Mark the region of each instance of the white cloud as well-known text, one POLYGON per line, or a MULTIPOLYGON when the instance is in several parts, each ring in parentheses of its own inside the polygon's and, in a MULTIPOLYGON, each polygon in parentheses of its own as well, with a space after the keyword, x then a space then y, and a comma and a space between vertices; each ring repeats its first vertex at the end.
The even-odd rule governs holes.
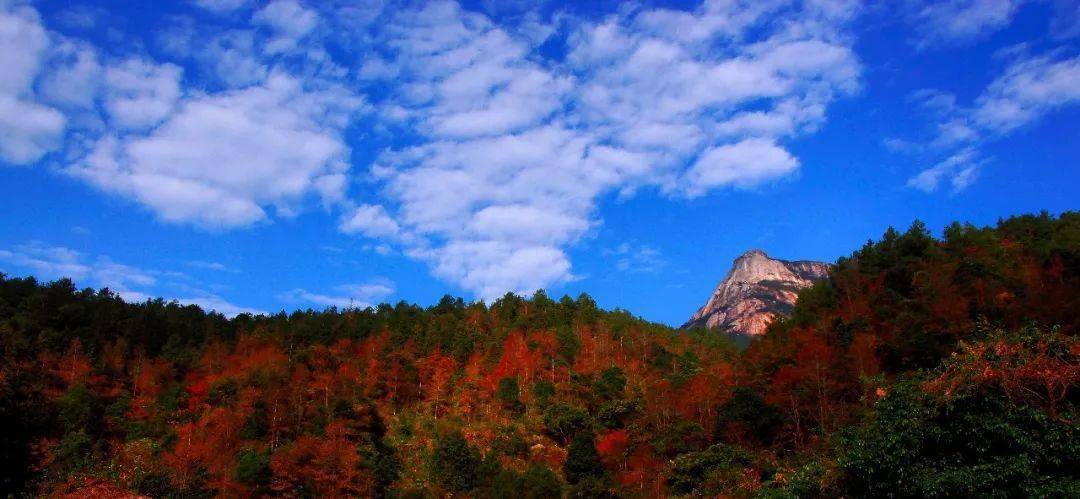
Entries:
MULTIPOLYGON (((82 253, 65 247, 50 246, 37 240, 8 249, 0 249, 0 261, 31 271, 36 278, 47 280, 66 278, 96 287, 107 287, 129 303, 142 302, 155 297, 149 290, 162 283, 162 278, 184 276, 177 273, 143 269, 118 263, 106 256, 100 255, 92 259, 82 253)), ((175 299, 178 303, 199 305, 206 310, 215 310, 229 318, 241 313, 262 314, 260 310, 239 306, 229 302, 219 296, 196 289, 193 297, 175 299)))
POLYGON ((82 262, 82 257, 78 252, 62 247, 50 247, 36 240, 26 244, 17 246, 9 250, 4 249, 0 250, 0 258, 14 265, 32 270, 39 278, 48 280, 66 277, 77 279, 88 276, 92 270, 90 266, 82 262))
POLYGON ((86 159, 66 171, 105 190, 126 195, 147 206, 168 222, 190 222, 207 227, 230 228, 267 220, 266 206, 274 206, 279 214, 290 215, 306 196, 316 195, 326 202, 336 202, 342 195, 346 148, 339 131, 360 102, 344 90, 306 90, 298 80, 282 73, 271 76, 264 85, 219 94, 205 95, 184 101, 177 112, 147 136, 103 137, 86 159))
POLYGON ((368 283, 340 285, 334 288, 335 294, 322 294, 308 291, 299 287, 279 297, 284 301, 292 303, 308 303, 327 307, 350 308, 357 308, 361 309, 371 307, 395 293, 395 286, 393 282, 383 279, 378 279, 368 283))
POLYGON ((420 131, 422 137, 415 145, 382 153, 372 171, 382 183, 393 218, 382 208, 363 207, 340 224, 344 232, 360 232, 404 245, 404 254, 428 262, 436 275, 490 300, 510 291, 524 293, 574 279, 566 249, 599 223, 594 214, 597 198, 612 190, 628 196, 640 187, 657 186, 665 193, 698 195, 725 185, 746 187, 792 174, 799 163, 778 141, 812 131, 825 120, 825 107, 837 96, 857 91, 860 68, 843 32, 856 7, 853 2, 811 2, 795 7, 762 3, 709 2, 693 12, 630 8, 597 24, 574 20, 566 63, 540 62, 533 45, 547 36, 512 32, 451 2, 431 2, 418 11, 400 11, 380 26, 373 43, 392 52, 366 62, 360 77, 397 89, 378 104, 388 125, 420 131), (402 244, 401 233, 414 237, 402 244))
POLYGON ((98 287, 106 287, 117 293, 126 300, 133 301, 145 300, 146 295, 132 288, 151 286, 157 283, 157 279, 152 272, 114 262, 106 256, 100 256, 93 260, 88 260, 82 253, 63 247, 53 247, 37 241, 31 241, 30 243, 19 245, 10 250, 0 250, 0 260, 4 260, 16 266, 31 270, 36 277, 45 280, 52 280, 62 278, 88 282, 98 287))
MULTIPOLYGON (((186 44, 193 50, 178 52, 194 70, 193 76, 216 75, 225 86, 187 87, 181 67, 140 56, 122 55, 102 61, 101 51, 44 29, 34 8, 4 3, 0 12, 0 54, 5 70, 0 76, 0 160, 17 164, 33 163, 52 150, 64 149, 62 170, 104 190, 126 196, 150 208, 164 220, 215 228, 239 227, 270 219, 271 207, 278 216, 291 216, 315 198, 327 209, 345 200, 349 151, 342 134, 355 112, 363 107, 363 100, 341 83, 346 75, 318 44, 304 45, 304 52, 290 55, 288 65, 267 52, 267 35, 247 28, 215 33, 189 26, 186 44), (62 140, 69 127, 71 140, 66 145, 62 140), (67 116, 38 100, 65 110, 67 116)), ((288 1, 272 3, 254 16, 279 36, 301 37, 309 32, 317 21, 315 13, 288 1)))
POLYGON ((919 45, 927 46, 942 42, 953 43, 969 42, 986 36, 1008 25, 1024 0, 921 0, 912 3, 914 15, 912 21, 920 35, 919 45))
POLYGON ((205 46, 199 48, 195 53, 198 58, 205 66, 213 69, 214 73, 227 87, 234 88, 255 84, 264 81, 269 74, 270 70, 268 63, 259 56, 258 46, 259 42, 251 31, 243 30, 233 30, 211 38, 205 46))
POLYGON ((468 224, 467 232, 480 239, 507 241, 517 244, 559 244, 575 238, 589 228, 587 220, 569 213, 564 213, 556 206, 542 206, 518 204, 499 204, 485 207, 475 212, 468 224))
POLYGON ((186 262, 187 265, 192 267, 223 272, 235 272, 224 264, 218 262, 214 262, 198 260, 186 262))
POLYGON ((219 296, 211 294, 198 295, 200 296, 180 298, 174 299, 179 303, 187 305, 196 305, 207 311, 215 311, 229 318, 242 314, 263 315, 268 314, 265 311, 255 308, 240 306, 230 302, 219 296))
POLYGON ((28 164, 40 159, 44 154, 59 147, 66 120, 63 115, 54 109, 31 102, 17 99, 10 96, 0 95, 0 158, 14 164, 28 164))
POLYGON ((517 245, 494 240, 478 241, 461 240, 452 242, 427 255, 417 254, 434 263, 434 273, 439 277, 458 283, 465 288, 473 291, 481 298, 491 301, 508 292, 512 292, 524 295, 553 283, 573 279, 569 260, 563 251, 557 247, 538 245, 533 246, 517 245))
POLYGON ((1057 60, 1045 56, 1017 61, 1006 68, 1003 74, 992 82, 976 103, 973 120, 980 126, 998 132, 1008 132, 1038 119, 1047 113, 1065 106, 1080 103, 1080 56, 1057 60))
POLYGON ((52 55, 54 67, 45 77, 40 84, 40 96, 55 105, 79 108, 90 108, 94 106, 95 100, 99 95, 103 70, 97 59, 97 55, 93 48, 84 44, 65 41, 55 46, 52 55))
POLYGON ((907 186, 929 193, 935 191, 943 180, 947 180, 952 184, 953 192, 959 192, 965 189, 974 181, 980 166, 986 161, 980 158, 976 150, 972 148, 967 148, 955 153, 942 161, 912 177, 908 181, 907 186))
POLYGON ((4 2, 0 7, 0 66, 3 70, 0 74, 0 160, 13 164, 27 164, 35 162, 45 154, 59 147, 66 122, 65 117, 56 110, 35 102, 32 86, 39 74, 44 56, 49 46, 49 40, 36 12, 28 6, 14 5, 4 2))
POLYGON ((1048 113, 1080 103, 1080 60, 1080 56, 1066 58, 1045 56, 1019 58, 1010 63, 1004 70, 982 93, 970 108, 958 106, 953 95, 933 90, 919 91, 912 97, 939 118, 934 139, 929 144, 936 150, 945 150, 948 155, 945 159, 910 178, 907 186, 926 192, 935 191, 943 179, 949 179, 955 193, 964 190, 977 178, 980 167, 988 160, 978 152, 978 146, 986 141, 1003 137, 1026 125, 1036 122, 1048 113))
POLYGON ((194 4, 202 8, 218 14, 223 14, 231 12, 238 9, 246 4, 249 0, 193 0, 194 4))
POLYGON ((290 36, 299 37, 309 33, 316 25, 319 17, 313 10, 305 9, 297 0, 275 0, 254 14, 253 19, 254 23, 270 26, 290 36))
POLYGON ((795 171, 799 165, 799 161, 788 152, 770 139, 750 138, 737 143, 711 148, 702 154, 687 174, 688 184, 686 188, 688 195, 697 196, 712 188, 729 185, 746 188, 771 180, 784 177, 795 171))
POLYGON ((105 70, 104 83, 107 91, 105 106, 115 125, 121 128, 142 129, 155 126, 171 114, 181 96, 180 83, 182 68, 172 64, 159 64, 143 59, 133 58, 109 67, 105 70))
POLYGON ((933 143, 938 146, 947 146, 974 142, 980 138, 980 131, 975 128, 967 120, 960 118, 953 118, 938 124, 937 137, 933 143))
POLYGON ((396 222, 389 216, 381 205, 362 205, 357 207, 345 216, 339 227, 342 232, 350 234, 361 233, 371 238, 392 237, 399 235, 400 228, 396 222))
POLYGON ((667 264, 659 251, 647 245, 636 245, 629 243, 623 243, 616 247, 603 250, 601 254, 615 260, 615 269, 620 272, 633 274, 638 273, 656 273, 663 269, 667 264))
POLYGON ((382 256, 387 256, 393 253, 393 249, 389 245, 385 244, 371 244, 362 246, 363 251, 370 251, 382 256))
POLYGON ((44 53, 49 43, 47 34, 41 25, 39 17, 34 9, 24 6, 15 6, 5 2, 0 7, 4 9, 0 13, 0 46, 4 70, 0 75, 0 95, 17 95, 28 91, 39 71, 44 53))
POLYGON ((569 58, 572 64, 587 77, 580 94, 586 120, 596 127, 610 127, 614 138, 626 149, 659 151, 683 159, 726 137, 753 135, 783 136, 819 126, 824 118, 824 107, 836 94, 854 91, 858 86, 859 66, 853 52, 837 35, 847 16, 809 6, 798 11, 775 4, 761 3, 749 6, 707 4, 695 13, 662 10, 646 11, 629 20, 612 19, 599 25, 578 29, 569 58), (769 30, 768 20, 785 19, 780 28, 769 30), (747 33, 754 29, 766 30, 759 40, 747 33), (748 110, 741 107, 754 102, 760 104, 748 110))
MULTIPOLYGON (((53 75, 49 96, 69 96, 62 109, 100 99, 107 118, 97 129, 80 130, 64 172, 147 207, 164 220, 210 228, 240 227, 294 214, 315 198, 327 209, 340 209, 339 230, 373 238, 372 247, 389 254, 388 245, 428 264, 436 275, 490 300, 509 290, 524 293, 575 279, 566 251, 601 223, 595 212, 598 200, 612 192, 624 197, 646 188, 671 196, 697 196, 726 186, 749 187, 791 175, 800 165, 783 141, 813 132, 825 121, 828 104, 858 90, 860 69, 846 29, 859 4, 849 0, 816 0, 798 3, 707 1, 692 11, 629 7, 596 22, 561 14, 545 19, 531 13, 504 26, 447 0, 385 10, 378 4, 329 12, 321 4, 275 0, 248 17, 251 23, 222 33, 190 24, 166 37, 167 48, 186 68, 130 55, 118 62, 75 51, 63 57, 65 76, 53 75), (369 175, 381 199, 348 200, 350 151, 343 136, 351 118, 365 104, 347 85, 369 85, 376 100, 372 130, 397 136, 394 149, 378 151, 369 175), (536 48, 556 32, 569 32, 566 59, 549 59, 536 48), (329 37, 349 39, 358 58, 341 67, 327 44, 329 37), (74 83, 76 74, 87 81, 84 94, 64 93, 62 82, 74 83), (329 33, 320 23, 345 26, 355 20, 354 33, 329 33), (101 93, 93 89, 95 64, 102 64, 101 93)), ((45 154, 62 123, 38 129, 37 149, 21 151, 22 157, 45 154)), ((224 14, 245 7, 244 1, 197 1, 199 5, 224 14)))
POLYGON ((252 22, 256 24, 270 27, 279 35, 265 47, 268 53, 275 53, 287 51, 295 47, 298 41, 313 30, 318 24, 318 15, 314 10, 304 8, 297 0, 274 0, 253 15, 252 22))

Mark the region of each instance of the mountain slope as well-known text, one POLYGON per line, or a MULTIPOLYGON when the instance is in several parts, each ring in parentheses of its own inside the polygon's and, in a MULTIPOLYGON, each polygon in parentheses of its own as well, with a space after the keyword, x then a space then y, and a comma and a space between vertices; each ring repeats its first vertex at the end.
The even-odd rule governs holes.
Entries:
POLYGON ((684 324, 682 328, 705 327, 720 329, 726 332, 753 335, 761 334, 778 314, 788 314, 796 301, 799 290, 810 286, 815 281, 827 277, 829 266, 825 263, 809 261, 788 261, 770 258, 764 251, 755 249, 747 252, 737 258, 724 280, 720 283, 707 302, 684 324))

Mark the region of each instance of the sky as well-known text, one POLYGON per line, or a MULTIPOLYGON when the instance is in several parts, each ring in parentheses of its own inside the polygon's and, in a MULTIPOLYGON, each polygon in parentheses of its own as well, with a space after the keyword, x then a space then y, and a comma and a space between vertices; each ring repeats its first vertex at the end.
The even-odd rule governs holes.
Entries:
POLYGON ((80 286, 109 288, 131 302, 158 296, 231 315, 406 301, 430 306, 446 293, 489 302, 505 293, 591 294, 605 308, 621 307, 648 319, 678 326, 705 300, 739 254, 757 247, 778 258, 835 261, 891 227, 905 228, 918 218, 936 232, 954 220, 986 226, 1013 214, 1080 209, 1080 0, 978 0, 858 2, 854 0, 657 2, 375 1, 226 0, 73 2, 0 0, 0 273, 49 280, 69 276, 80 286))

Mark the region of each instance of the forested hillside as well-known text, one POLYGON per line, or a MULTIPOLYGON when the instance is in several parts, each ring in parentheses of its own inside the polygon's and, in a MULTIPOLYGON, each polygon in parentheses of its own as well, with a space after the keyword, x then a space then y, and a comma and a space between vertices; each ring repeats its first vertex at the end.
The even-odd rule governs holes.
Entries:
POLYGON ((1080 496, 1080 340, 1080 213, 1015 217, 988 229, 954 224, 938 240, 917 222, 903 234, 892 230, 837 263, 829 278, 802 292, 792 315, 741 350, 709 330, 680 331, 636 318, 626 311, 603 311, 587 296, 551 300, 541 291, 527 300, 510 294, 490 305, 447 297, 428 309, 403 303, 362 310, 303 311, 289 315, 224 317, 162 300, 128 305, 108 291, 78 290, 68 280, 46 283, 3 276, 0 287, 0 493, 81 497, 333 496, 484 497, 830 496, 1080 496))

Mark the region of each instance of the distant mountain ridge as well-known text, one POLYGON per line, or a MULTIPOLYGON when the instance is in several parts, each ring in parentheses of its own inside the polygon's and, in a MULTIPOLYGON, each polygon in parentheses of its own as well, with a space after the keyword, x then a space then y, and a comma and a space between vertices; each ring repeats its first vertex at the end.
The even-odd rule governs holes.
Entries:
POLYGON ((731 269, 706 303, 681 328, 704 327, 715 328, 725 332, 752 335, 762 334, 777 315, 789 314, 797 299, 797 292, 828 276, 829 265, 823 262, 809 261, 789 261, 771 258, 763 250, 753 249, 741 255, 735 260, 731 269))

